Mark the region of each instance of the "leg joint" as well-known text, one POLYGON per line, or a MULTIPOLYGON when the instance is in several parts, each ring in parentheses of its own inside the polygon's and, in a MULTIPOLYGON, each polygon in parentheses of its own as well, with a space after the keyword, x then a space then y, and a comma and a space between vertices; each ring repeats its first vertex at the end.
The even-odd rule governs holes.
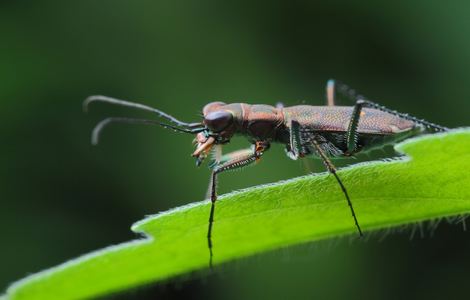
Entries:
POLYGON ((356 101, 356 105, 358 105, 362 106, 369 103, 371 102, 364 99, 359 99, 356 101))

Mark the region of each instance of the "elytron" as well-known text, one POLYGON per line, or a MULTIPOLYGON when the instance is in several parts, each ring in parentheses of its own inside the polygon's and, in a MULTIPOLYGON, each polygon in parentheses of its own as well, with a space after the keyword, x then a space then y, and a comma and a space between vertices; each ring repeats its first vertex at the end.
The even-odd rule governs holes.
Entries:
POLYGON ((420 134, 447 131, 448 128, 425 121, 409 115, 392 110, 368 100, 344 84, 329 79, 326 87, 327 101, 326 106, 299 105, 288 107, 256 104, 212 102, 204 106, 202 122, 189 123, 183 122, 157 109, 145 105, 103 96, 89 96, 84 103, 85 110, 91 102, 103 102, 150 111, 169 123, 162 123, 156 120, 124 118, 107 118, 100 122, 93 131, 92 143, 97 145, 102 128, 111 123, 156 124, 176 131, 195 135, 196 150, 191 155, 195 157, 197 167, 208 157, 211 151, 218 154, 210 166, 212 170, 209 191, 211 206, 209 216, 207 238, 211 265, 212 261, 212 229, 214 222, 215 206, 217 198, 217 178, 220 173, 246 166, 260 160, 273 143, 283 144, 288 157, 295 160, 309 156, 316 156, 322 160, 326 168, 335 178, 349 206, 358 234, 363 236, 352 202, 345 186, 337 174, 332 158, 353 156, 360 152, 366 152, 374 148, 380 148, 420 134), (251 147, 221 156, 221 146, 229 142, 234 135, 241 135, 247 137, 251 147), (354 106, 336 106, 336 92, 338 92, 354 100, 354 106))

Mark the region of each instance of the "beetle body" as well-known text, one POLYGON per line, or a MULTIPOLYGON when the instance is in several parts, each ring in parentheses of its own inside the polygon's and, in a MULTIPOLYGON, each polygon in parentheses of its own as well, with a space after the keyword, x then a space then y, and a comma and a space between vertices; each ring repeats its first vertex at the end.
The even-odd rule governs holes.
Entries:
POLYGON ((200 165, 215 145, 220 151, 220 146, 229 142, 234 135, 241 135, 247 137, 254 147, 237 151, 221 156, 219 150, 214 162, 209 166, 212 170, 209 192, 211 203, 207 237, 210 254, 210 265, 212 265, 212 228, 214 221, 215 203, 217 199, 216 187, 218 174, 245 166, 259 160, 272 143, 285 144, 287 154, 292 160, 311 155, 315 155, 321 158, 327 169, 336 179, 346 199, 359 234, 362 237, 362 231, 346 188, 339 177, 329 157, 349 156, 397 142, 418 134, 447 131, 448 128, 391 110, 366 99, 345 85, 329 80, 327 86, 327 106, 317 106, 303 105, 284 107, 259 104, 253 105, 242 103, 226 104, 222 102, 212 102, 203 107, 203 120, 199 123, 191 123, 181 122, 172 116, 154 108, 142 104, 125 101, 104 96, 91 96, 84 102, 85 109, 91 101, 100 101, 150 111, 172 124, 162 123, 155 120, 123 118, 108 118, 99 123, 93 132, 92 142, 97 145, 100 131, 109 123, 116 122, 139 124, 156 124, 180 132, 195 134, 196 149, 192 154, 196 159, 196 165, 200 165), (354 106, 335 106, 335 94, 336 89, 356 101, 354 106))
MULTIPOLYGON (((367 108, 362 110, 357 129, 357 147, 354 153, 348 153, 346 140, 345 138, 353 111, 353 106, 319 106, 301 105, 289 107, 276 107, 268 105, 253 105, 242 103, 225 104, 221 102, 215 102, 207 105, 203 111, 206 116, 222 111, 231 113, 234 122, 219 133, 225 138, 221 143, 229 141, 232 135, 243 135, 251 142, 262 141, 268 144, 272 142, 284 144, 288 154, 291 149, 290 125, 292 120, 297 121, 302 129, 302 136, 317 134, 323 138, 322 147, 329 156, 349 156, 357 152, 369 150, 398 142, 412 136, 425 132, 425 127, 410 120, 377 109, 367 108)), ((308 146, 304 146, 303 156, 311 154, 315 155, 315 151, 308 146)))

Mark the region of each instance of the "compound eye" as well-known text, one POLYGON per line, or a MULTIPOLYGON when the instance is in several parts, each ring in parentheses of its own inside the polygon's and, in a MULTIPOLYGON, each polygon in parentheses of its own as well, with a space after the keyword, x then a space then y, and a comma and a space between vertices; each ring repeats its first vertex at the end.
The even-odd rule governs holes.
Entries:
POLYGON ((233 115, 229 112, 220 110, 222 111, 218 111, 212 112, 206 115, 204 119, 204 123, 206 124, 209 129, 215 132, 219 132, 223 130, 231 124, 233 119, 233 115))

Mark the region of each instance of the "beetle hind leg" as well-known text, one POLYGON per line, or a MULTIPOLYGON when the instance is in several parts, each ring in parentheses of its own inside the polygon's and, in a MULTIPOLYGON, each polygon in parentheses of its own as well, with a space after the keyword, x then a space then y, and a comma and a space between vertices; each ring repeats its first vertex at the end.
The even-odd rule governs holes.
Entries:
MULTIPOLYGON (((359 108, 359 113, 361 108, 364 107, 371 108, 383 111, 397 116, 404 119, 412 121, 423 126, 432 132, 441 132, 450 130, 446 127, 429 122, 407 114, 401 113, 378 104, 369 100, 355 90, 351 88, 347 85, 341 82, 336 80, 330 79, 327 84, 327 104, 330 106, 335 104, 335 96, 337 91, 349 99, 353 100, 356 104, 354 109, 359 108), (361 106, 360 108, 357 106, 361 106)), ((349 153, 350 147, 352 147, 352 140, 348 139, 347 143, 349 153)), ((353 115, 350 125, 352 125, 354 114, 353 115)))
POLYGON ((357 130, 359 122, 361 115, 362 108, 365 104, 364 100, 357 100, 355 105, 354 105, 350 121, 347 129, 346 136, 346 142, 347 150, 345 153, 346 156, 351 156, 357 150, 358 136, 357 130))
POLYGON ((335 106, 335 89, 336 81, 333 79, 329 79, 326 86, 326 94, 327 102, 327 106, 335 106))
POLYGON ((362 101, 362 106, 379 110, 399 117, 413 122, 421 125, 431 132, 444 132, 449 130, 449 128, 436 124, 427 121, 410 115, 409 114, 401 113, 383 106, 371 101, 364 98, 357 101, 362 101))
POLYGON ((355 90, 340 81, 333 79, 329 79, 326 86, 327 105, 330 106, 335 106, 336 104, 336 98, 337 92, 349 99, 353 101, 357 101, 359 99, 365 99, 365 97, 361 95, 355 90))

